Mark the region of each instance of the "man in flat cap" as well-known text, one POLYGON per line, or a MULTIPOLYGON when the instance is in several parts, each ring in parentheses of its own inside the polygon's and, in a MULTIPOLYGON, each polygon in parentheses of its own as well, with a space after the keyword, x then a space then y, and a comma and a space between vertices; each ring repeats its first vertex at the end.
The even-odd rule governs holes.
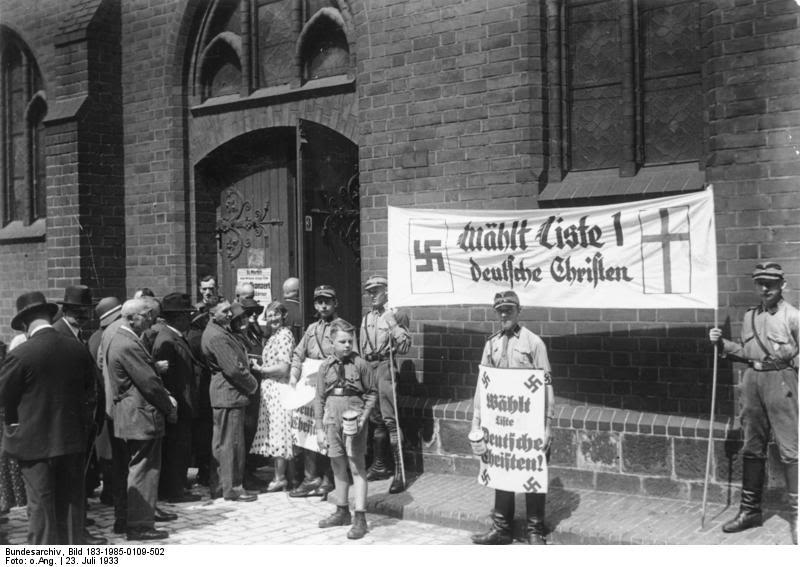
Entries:
POLYGON ((211 319, 203 332, 201 343, 202 351, 211 373, 210 398, 213 414, 212 458, 209 482, 213 498, 221 496, 226 500, 240 502, 251 502, 256 500, 257 496, 244 488, 245 447, 244 428, 245 409, 249 402, 249 398, 258 390, 258 381, 252 376, 246 351, 230 330, 232 315, 230 302, 222 301, 211 308, 211 319))
POLYGON ((388 493, 398 493, 405 490, 398 437, 400 433, 395 412, 396 399, 395 378, 397 374, 396 359, 394 355, 407 353, 412 342, 408 328, 409 320, 405 311, 397 311, 386 307, 388 299, 386 278, 376 275, 367 279, 363 287, 371 299, 371 309, 362 320, 360 335, 360 348, 362 357, 368 362, 374 372, 378 390, 378 400, 369 417, 373 424, 373 461, 367 475, 367 481, 388 478, 392 474, 387 464, 387 450, 390 445, 394 461, 394 476, 388 493))
POLYGON ((90 337, 87 343, 90 353, 94 359, 96 368, 101 379, 98 390, 103 394, 97 397, 103 401, 102 405, 98 400, 98 409, 101 413, 100 430, 97 435, 95 443, 95 451, 98 459, 103 480, 103 485, 100 500, 103 504, 112 505, 114 501, 113 458, 111 443, 111 434, 107 425, 106 408, 109 401, 105 384, 105 375, 103 371, 103 365, 100 359, 100 346, 104 330, 112 323, 120 318, 121 312, 121 302, 117 297, 109 296, 101 299, 95 307, 95 313, 98 319, 99 327, 90 337))
POLYGON ((798 499, 797 489, 798 485, 798 309, 786 302, 781 295, 786 284, 782 267, 772 261, 757 264, 752 276, 761 304, 746 311, 742 325, 741 338, 737 343, 723 338, 721 328, 712 328, 709 333, 709 340, 720 347, 720 356, 748 364, 740 386, 742 407, 741 420, 744 428, 743 473, 740 508, 736 517, 723 525, 723 532, 732 533, 760 526, 763 522, 761 506, 768 444, 772 432, 777 445, 780 459, 783 464, 790 507, 790 519, 793 541, 797 543, 796 523, 798 499))
POLYGON ((18 460, 25 483, 28 506, 28 544, 45 545, 84 544, 84 472, 86 441, 92 419, 92 407, 88 404, 87 395, 94 387, 93 363, 87 349, 73 338, 64 336, 53 329, 51 323, 59 307, 47 301, 41 292, 29 292, 17 298, 17 313, 11 321, 12 329, 25 332, 30 338, 8 354, 0 371, 0 402, 5 410, 3 451, 18 460))
MULTIPOLYGON (((323 284, 316 287, 314 291, 314 306, 318 320, 308 326, 300 341, 293 352, 290 375, 290 386, 295 387, 301 375, 303 361, 307 358, 322 360, 333 354, 333 340, 331 334, 331 323, 338 318, 336 311, 338 304, 336 291, 332 286, 323 284)), ((330 462, 329 458, 307 450, 303 450, 304 458, 304 478, 300 485, 290 492, 290 497, 322 496, 325 500, 329 492, 333 491, 334 487, 330 462), (318 476, 321 471, 322 475, 318 476)))
MULTIPOLYGON (((545 452, 549 455, 550 432, 554 413, 554 395, 550 377, 550 366, 545 345, 540 337, 519 324, 520 302, 516 293, 510 290, 495 294, 493 305, 500 322, 500 330, 489 337, 484 348, 481 365, 498 368, 521 368, 540 369, 545 371, 545 452)), ((515 492, 495 490, 495 504, 491 513, 492 527, 486 533, 473 535, 472 540, 475 544, 494 545, 512 544, 512 526, 515 510, 515 492)), ((545 544, 545 493, 525 493, 526 507, 526 541, 532 545, 545 544)), ((481 417, 477 387, 474 402, 472 431, 481 431, 481 417)))

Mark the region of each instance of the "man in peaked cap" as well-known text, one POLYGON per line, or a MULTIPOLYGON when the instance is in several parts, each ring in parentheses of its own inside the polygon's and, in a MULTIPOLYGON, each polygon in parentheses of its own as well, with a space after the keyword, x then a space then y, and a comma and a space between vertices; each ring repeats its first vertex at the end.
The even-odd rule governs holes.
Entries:
POLYGON ((407 353, 412 342, 408 328, 409 320, 405 311, 397 312, 393 309, 386 309, 388 281, 384 277, 375 275, 367 279, 363 287, 371 299, 371 310, 363 317, 360 335, 360 348, 362 356, 368 363, 375 374, 378 391, 378 400, 370 416, 373 426, 373 461, 367 476, 367 480, 377 480, 390 477, 391 473, 386 463, 388 444, 391 448, 395 463, 394 477, 389 489, 390 494, 404 491, 400 441, 398 437, 400 433, 395 412, 396 396, 394 377, 397 373, 396 359, 391 355, 407 353))
POLYGON ((201 498, 185 491, 186 478, 191 456, 191 441, 192 423, 196 401, 196 374, 200 371, 199 366, 184 335, 189 329, 194 310, 189 294, 175 292, 167 295, 162 300, 161 313, 165 323, 154 339, 153 350, 153 360, 166 362, 166 370, 162 375, 164 386, 177 401, 177 422, 167 423, 162 449, 162 467, 159 486, 160 496, 174 503, 195 501, 201 498))
MULTIPOLYGON (((331 323, 338 317, 336 311, 338 304, 336 291, 332 286, 324 284, 316 287, 314 291, 314 305, 318 320, 308 326, 292 355, 292 361, 290 375, 290 383, 292 387, 296 385, 301 375, 303 361, 307 358, 323 360, 333 354, 333 340, 331 334, 331 323)), ((322 496, 324 500, 334 488, 333 476, 329 459, 321 454, 304 449, 304 478, 300 485, 290 492, 290 497, 322 496)))
POLYGON ((757 265, 752 275, 760 303, 745 313, 739 342, 723 339, 721 329, 714 327, 709 332, 709 340, 720 347, 721 356, 748 365, 741 382, 742 415, 741 420, 744 428, 743 473, 740 508, 737 516, 722 526, 723 532, 732 533, 760 526, 763 522, 761 506, 768 444, 771 432, 775 438, 786 479, 786 487, 790 503, 790 520, 793 542, 797 543, 796 525, 798 498, 798 332, 799 322, 798 309, 784 300, 782 294, 786 284, 782 267, 775 262, 762 262, 757 265))
POLYGON ((28 505, 28 544, 83 544, 85 504, 83 473, 87 438, 92 418, 92 409, 87 402, 88 394, 94 386, 93 364, 87 349, 77 341, 54 331, 51 322, 59 307, 47 301, 41 291, 22 294, 17 300, 17 313, 10 323, 13 329, 27 332, 29 339, 9 353, 0 369, 0 400, 5 410, 3 450, 18 460, 25 483, 28 505))
MULTIPOLYGON (((484 348, 481 365, 498 368, 521 368, 540 369, 545 371, 545 436, 544 440, 545 452, 549 455, 551 423, 554 416, 554 396, 550 375, 550 366, 545 345, 540 337, 519 324, 520 302, 514 290, 496 293, 492 303, 501 325, 500 330, 489 337, 484 348)), ((512 524, 515 512, 515 492, 495 490, 494 508, 491 513, 492 527, 485 533, 472 535, 472 541, 477 544, 488 545, 504 545, 512 543, 512 524)), ((546 544, 544 522, 546 493, 526 493, 526 522, 525 531, 527 542, 532 545, 546 544)), ((472 431, 481 431, 481 413, 477 387, 473 411, 472 431)))

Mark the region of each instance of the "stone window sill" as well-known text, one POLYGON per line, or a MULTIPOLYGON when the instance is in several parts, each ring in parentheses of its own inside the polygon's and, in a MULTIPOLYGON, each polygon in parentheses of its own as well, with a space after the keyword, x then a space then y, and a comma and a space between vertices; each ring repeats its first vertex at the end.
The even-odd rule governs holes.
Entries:
POLYGON ((349 75, 339 75, 309 81, 298 87, 284 85, 259 89, 244 98, 238 94, 222 96, 209 99, 200 104, 191 107, 191 115, 198 116, 220 113, 246 108, 261 106, 304 98, 310 95, 333 94, 355 90, 355 79, 349 75))
POLYGON ((0 244, 9 244, 31 242, 44 241, 46 236, 46 219, 39 219, 29 225, 23 225, 21 221, 13 221, 4 227, 0 228, 0 244))

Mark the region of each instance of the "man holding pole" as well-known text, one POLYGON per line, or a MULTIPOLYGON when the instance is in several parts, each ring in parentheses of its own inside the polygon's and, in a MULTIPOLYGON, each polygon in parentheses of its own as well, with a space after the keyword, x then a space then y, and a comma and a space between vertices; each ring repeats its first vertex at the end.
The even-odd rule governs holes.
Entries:
POLYGON ((367 481, 383 479, 392 475, 386 461, 387 443, 391 446, 395 466, 394 477, 389 489, 389 493, 398 493, 405 490, 401 433, 397 423, 397 407, 395 381, 397 369, 393 354, 407 354, 411 343, 411 338, 408 329, 408 315, 404 312, 396 312, 385 307, 388 299, 386 278, 376 275, 371 277, 365 282, 364 287, 371 300, 371 310, 363 317, 360 335, 360 350, 364 358, 370 365, 375 375, 378 391, 378 401, 371 415, 371 420, 374 426, 373 441, 373 461, 367 475, 367 481))
MULTIPOLYGON (((545 453, 549 454, 552 421, 554 414, 554 394, 550 378, 550 366, 545 345, 541 338, 526 328, 519 325, 520 301, 515 291, 506 291, 495 294, 493 305, 502 329, 489 337, 484 348, 481 365, 498 368, 521 368, 540 369, 545 371, 546 381, 545 385, 544 440, 545 453)), ((486 533, 472 535, 472 542, 483 545, 505 545, 513 543, 512 526, 515 509, 515 492, 495 489, 495 504, 491 514, 492 526, 486 533)), ((530 545, 545 545, 545 511, 546 493, 526 493, 526 538, 530 545)), ((473 414, 472 431, 481 431, 481 416, 479 395, 476 387, 473 414)))
POLYGON ((742 405, 741 419, 744 429, 743 474, 740 509, 736 517, 723 525, 723 532, 732 533, 763 525, 761 503, 765 474, 767 447, 772 429, 783 465, 790 502, 790 520, 793 542, 797 543, 796 524, 798 500, 797 488, 798 484, 798 309, 783 300, 782 292, 786 285, 782 268, 778 263, 766 262, 757 264, 752 276, 761 302, 759 306, 749 309, 745 314, 739 343, 723 339, 721 330, 715 327, 708 332, 710 341, 718 346, 723 356, 748 365, 741 383, 742 405))

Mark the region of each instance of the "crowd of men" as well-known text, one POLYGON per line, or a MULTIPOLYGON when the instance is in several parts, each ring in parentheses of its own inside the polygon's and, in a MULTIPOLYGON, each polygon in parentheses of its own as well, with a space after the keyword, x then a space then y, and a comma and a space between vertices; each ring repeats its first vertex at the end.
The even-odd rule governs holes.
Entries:
MULTIPOLYGON (((66 288, 63 301, 49 302, 40 291, 20 295, 11 327, 18 332, 0 371, 0 401, 5 409, 4 450, 19 461, 28 497, 29 544, 103 544, 107 539, 86 529, 94 522, 86 515, 86 495, 101 486, 100 502, 114 507, 114 532, 135 541, 168 538, 168 531, 156 528, 157 523, 175 520, 177 515, 158 508, 159 500, 174 503, 200 500, 190 481, 209 487, 211 497, 237 502, 253 502, 267 485, 254 471, 266 462, 249 453, 259 418, 259 374, 253 370, 251 360, 261 355, 269 330, 264 320, 264 306, 255 301, 253 285, 241 284, 230 302, 219 295, 215 276, 205 276, 199 283, 200 301, 195 304, 187 293, 174 292, 157 300, 150 289, 140 289, 126 302, 111 296, 95 301, 88 286, 77 285, 66 288), (197 468, 196 477, 189 479, 189 467, 197 468), (88 336, 96 316, 97 328, 88 336)), ((391 310, 386 310, 386 279, 371 278, 365 287, 373 298, 374 310, 362 321, 368 327, 365 357, 375 369, 388 364, 389 351, 406 353, 410 342, 406 318, 400 328, 391 310), (376 287, 382 290, 378 303, 374 301, 376 287)), ((300 343, 293 354, 292 384, 296 383, 302 359, 331 357, 333 348, 324 340, 313 345, 321 352, 306 349, 299 301, 300 281, 290 277, 284 284, 282 303, 287 313, 285 324, 300 343)), ((306 455, 303 482, 289 483, 290 497, 325 496, 333 489, 328 464, 316 452, 306 455)), ((370 478, 388 478, 386 438, 397 447, 396 419, 390 401, 380 401, 389 428, 374 416, 376 454, 370 478)), ((332 286, 317 286, 314 301, 328 304, 308 329, 327 328, 336 317, 337 296, 332 286)), ((395 471, 392 493, 404 490, 402 471, 395 471)), ((394 385, 385 368, 377 370, 382 380, 394 385)), ((385 385, 383 396, 395 400, 385 385)))

